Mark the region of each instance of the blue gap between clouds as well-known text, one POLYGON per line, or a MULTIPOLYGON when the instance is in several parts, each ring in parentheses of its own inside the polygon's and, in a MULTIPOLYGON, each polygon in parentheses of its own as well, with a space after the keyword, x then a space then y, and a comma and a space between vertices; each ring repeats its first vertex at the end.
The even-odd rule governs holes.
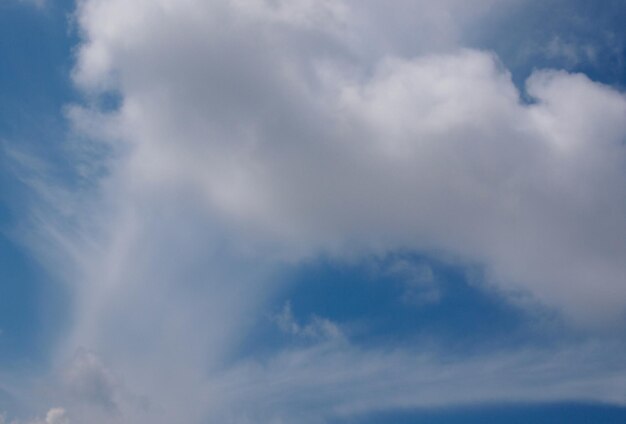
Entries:
POLYGON ((534 70, 545 69, 562 69, 570 72, 586 74, 592 80, 623 90, 626 88, 626 3, 622 0, 607 0, 596 2, 585 0, 542 0, 521 2, 506 8, 491 22, 474 30, 468 37, 467 46, 494 51, 507 69, 511 72, 514 83, 525 97, 525 81, 534 70), (549 52, 549 45, 556 40, 571 49, 580 57, 574 60, 563 55, 554 55, 549 52), (587 46, 593 50, 592 57, 588 57, 586 52, 587 46))
POLYGON ((240 351, 241 356, 263 357, 285 347, 308 342, 292 335, 280 333, 275 317, 282 313, 284 306, 289 302, 295 322, 302 326, 310 323, 313 317, 327 318, 341 327, 352 344, 364 348, 413 348, 426 345, 451 355, 466 356, 479 353, 532 345, 547 347, 557 340, 554 336, 557 330, 562 340, 565 336, 560 322, 554 313, 538 306, 532 314, 515 305, 509 298, 468 276, 468 267, 440 261, 428 256, 405 253, 398 253, 384 257, 368 257, 356 262, 346 263, 323 258, 299 266, 287 273, 287 288, 274 299, 265 316, 259 318, 240 351), (406 298, 406 289, 412 287, 409 276, 388 271, 399 261, 412 265, 431 267, 434 279, 432 286, 438 288, 439 298, 431 301, 415 302, 406 298), (542 320, 542 326, 536 326, 537 320, 542 320))

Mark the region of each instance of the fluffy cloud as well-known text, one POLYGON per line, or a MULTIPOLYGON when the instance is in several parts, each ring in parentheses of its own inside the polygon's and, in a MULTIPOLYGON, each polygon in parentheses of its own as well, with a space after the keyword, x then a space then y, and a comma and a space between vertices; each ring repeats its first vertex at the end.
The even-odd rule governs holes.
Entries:
MULTIPOLYGON (((506 292, 521 291, 562 312, 571 323, 593 330, 621 323, 626 302, 626 221, 625 180, 626 97, 581 75, 539 70, 529 78, 523 96, 495 54, 462 46, 463 31, 510 2, 504 1, 400 1, 392 7, 373 1, 82 0, 75 15, 84 41, 78 49, 74 80, 85 95, 85 104, 67 109, 77 133, 109 146, 108 175, 97 181, 85 204, 73 203, 74 227, 47 217, 41 227, 56 255, 65 254, 64 276, 73 282, 76 323, 58 356, 67 357, 82 345, 99 352, 80 355, 67 372, 68 385, 89 398, 80 418, 94 422, 206 422, 207 416, 221 422, 272 421, 320 422, 328 415, 397 407, 434 406, 485 401, 586 399, 623 402, 623 364, 612 355, 600 367, 598 346, 543 352, 441 360, 437 352, 362 350, 347 343, 333 322, 320 319, 300 325, 287 308, 276 320, 289 333, 325 339, 321 345, 282 352, 269 359, 233 364, 233 352, 278 284, 281 266, 323 254, 338 260, 399 251, 415 251, 484 267, 486 283, 506 292), (100 95, 120 97, 120 108, 98 108, 100 95), (484 382, 469 393, 459 381, 476 382, 484 382), (129 394, 120 400, 113 390, 123 385, 129 394), (124 381, 118 382, 99 357, 124 381)), ((421 291, 432 282, 427 270, 415 269, 415 296, 436 300, 438 291, 421 291)), ((67 209, 66 197, 57 202, 67 209)))
MULTIPOLYGON (((83 1, 78 15, 86 40, 80 51, 75 80, 87 90, 117 90, 124 100, 119 110, 96 118, 83 110, 73 111, 79 126, 94 120, 133 148, 122 169, 139 190, 188 188, 205 201, 208 215, 224 223, 240 243, 270 244, 280 255, 297 251, 296 257, 326 250, 342 255, 357 252, 398 250, 439 251, 485 266, 493 282, 506 288, 527 290, 543 302, 563 310, 574 322, 596 326, 623 318, 625 294, 623 257, 626 252, 623 191, 626 98, 620 93, 581 76, 555 72, 537 72, 528 80, 527 90, 534 102, 524 104, 508 73, 491 54, 470 49, 408 57, 373 56, 353 41, 360 35, 390 42, 395 38, 378 35, 374 24, 363 17, 375 9, 347 2, 246 3, 242 2, 114 2, 83 1), (185 27, 184 33, 169 30, 185 27)), ((426 6, 419 2, 406 2, 395 10, 426 8, 431 15, 451 10, 450 5, 426 6)))

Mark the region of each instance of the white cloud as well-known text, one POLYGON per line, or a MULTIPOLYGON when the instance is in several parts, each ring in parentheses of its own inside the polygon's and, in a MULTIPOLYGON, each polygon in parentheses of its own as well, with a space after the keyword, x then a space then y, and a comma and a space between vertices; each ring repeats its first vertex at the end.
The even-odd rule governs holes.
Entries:
MULTIPOLYGON (((371 254, 411 250, 484 266, 489 284, 504 290, 526 290, 538 300, 561 311, 575 325, 590 329, 622 324, 626 298, 626 221, 625 180, 626 97, 581 75, 547 71, 535 72, 526 84, 534 103, 523 103, 507 71, 492 53, 461 48, 463 27, 480 24, 487 11, 508 2, 402 1, 393 7, 377 2, 141 0, 82 0, 76 16, 84 38, 73 77, 88 101, 68 111, 77 132, 112 146, 107 175, 81 207, 72 202, 74 226, 48 215, 39 222, 50 244, 36 243, 55 252, 56 265, 72 281, 76 304, 74 328, 55 359, 60 363, 80 345, 99 353, 82 355, 67 371, 69 386, 109 405, 114 404, 119 415, 98 413, 68 394, 79 417, 97 422, 206 422, 207 415, 218 422, 246 422, 282 418, 290 422, 322 421, 326 415, 396 407, 414 407, 492 401, 585 399, 624 403, 623 365, 612 356, 620 347, 612 347, 603 365, 594 360, 603 350, 598 347, 519 354, 504 353, 442 362, 436 352, 363 350, 341 343, 322 343, 307 349, 285 351, 263 363, 232 364, 232 353, 279 283, 277 267, 324 253, 337 260, 371 254), (123 97, 119 111, 100 111, 88 102, 108 89, 123 97), (123 378, 126 395, 114 394, 119 387, 110 370, 123 378), (67 256, 59 267, 58 252, 67 256), (416 27, 420 37, 408 35, 416 27)), ((321 319, 299 324, 287 307, 276 321, 294 335, 327 335, 339 332, 335 323, 321 319)), ((417 271, 420 290, 429 283, 428 271, 417 271)))
POLYGON ((302 324, 297 321, 294 316, 292 311, 291 302, 285 303, 281 312, 273 317, 276 324, 281 331, 289 335, 317 341, 338 340, 343 338, 342 332, 338 325, 330 320, 319 316, 312 316, 309 322, 302 324))
MULTIPOLYGON (((205 200, 208 215, 228 225, 235 241, 269 244, 280 252, 311 254, 323 250, 344 253, 404 249, 446 252, 485 266, 497 284, 510 288, 529 290, 541 301, 564 311, 572 320, 584 325, 601 325, 623 318, 626 287, 623 283, 625 242, 623 187, 626 100, 622 94, 577 75, 549 72, 535 73, 527 84, 536 104, 523 105, 509 75, 490 53, 465 50, 407 58, 362 56, 351 42, 359 34, 372 35, 375 29, 352 22, 368 7, 351 4, 297 2, 285 7, 261 3, 217 2, 155 3, 83 1, 78 18, 88 39, 80 51, 76 79, 84 88, 114 87, 125 99, 120 111, 103 117, 103 124, 134 148, 121 170, 138 191, 185 187, 205 200), (187 27, 185 33, 172 33, 166 28, 187 27)), ((75 110, 78 126, 87 112, 75 110)))
POLYGON ((66 411, 62 408, 54 408, 50 409, 46 415, 45 424, 69 424, 70 422, 66 415, 66 411))

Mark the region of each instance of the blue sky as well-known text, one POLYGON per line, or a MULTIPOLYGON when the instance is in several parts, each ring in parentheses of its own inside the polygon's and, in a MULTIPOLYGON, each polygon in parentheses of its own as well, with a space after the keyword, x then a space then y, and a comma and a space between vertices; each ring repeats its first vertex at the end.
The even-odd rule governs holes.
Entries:
POLYGON ((531 0, 424 1, 254 1, 3 0, 0 4, 0 424, 137 423, 341 423, 624 422, 626 415, 626 260, 626 94, 626 5, 623 1, 531 0))
POLYGON ((62 112, 63 105, 71 99, 73 94, 69 77, 71 40, 68 35, 62 8, 38 9, 32 5, 15 2, 3 2, 1 6, 2 56, 0 67, 2 90, 0 128, 3 147, 1 155, 2 166, 0 181, 2 189, 0 212, 2 216, 2 233, 1 237, 2 263, 0 270, 2 274, 2 347, 3 368, 13 369, 23 364, 26 368, 38 367, 38 362, 47 359, 46 345, 52 341, 51 334, 57 334, 58 322, 49 324, 62 314, 64 291, 41 265, 33 253, 25 245, 20 233, 28 224, 21 219, 27 212, 34 195, 21 177, 11 152, 22 150, 27 154, 37 155, 52 163, 60 163, 62 159, 60 148, 66 128, 62 112), (50 306, 48 299, 52 300, 60 306, 50 306))

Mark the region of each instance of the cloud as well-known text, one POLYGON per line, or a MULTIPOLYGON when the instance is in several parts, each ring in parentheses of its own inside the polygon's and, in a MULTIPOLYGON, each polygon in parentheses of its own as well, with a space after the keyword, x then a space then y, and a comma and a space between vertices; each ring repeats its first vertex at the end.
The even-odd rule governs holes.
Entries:
MULTIPOLYGON (((77 138, 108 146, 107 173, 75 197, 44 188, 51 212, 38 219, 37 250, 55 253, 49 261, 68 281, 75 299, 75 323, 54 359, 57 366, 85 345, 64 374, 73 418, 99 423, 235 422, 322 422, 327 416, 385 409, 503 401, 588 400, 624 403, 620 346, 594 345, 493 353, 462 358, 448 357, 434 349, 351 346, 340 333, 341 324, 320 318, 298 323, 288 303, 274 321, 288 333, 313 340, 306 348, 286 348, 266 359, 240 358, 234 354, 283 281, 281 270, 322 254, 337 261, 405 251, 441 257, 453 263, 479 265, 485 269, 484 285, 506 292, 527 292, 538 302, 559 310, 572 326, 594 331, 622 325, 626 300, 626 221, 625 180, 626 99, 623 93, 578 74, 546 70, 531 74, 523 97, 494 53, 464 47, 462 32, 509 2, 401 1, 393 7, 370 1, 204 1, 82 0, 75 15, 82 36, 73 77, 86 102, 67 108, 77 138), (113 110, 97 108, 99 95, 120 96, 120 107, 113 110)), ((438 295, 428 269, 398 265, 397 273, 409 275, 408 297, 435 302, 438 295)))
POLYGON ((280 330, 286 334, 307 339, 311 339, 316 341, 333 340, 337 340, 343 337, 342 331, 335 323, 328 319, 316 316, 311 317, 310 322, 305 324, 298 323, 293 314, 290 302, 286 302, 281 313, 274 316, 274 321, 280 330))
POLYGON ((177 5, 89 1, 81 3, 78 18, 85 35, 74 78, 85 90, 116 89, 124 99, 120 110, 89 118, 89 111, 77 109, 72 112, 77 125, 94 118, 133 148, 120 171, 134 180, 137 191, 185 187, 206 204, 206 214, 230 229, 229 237, 242 244, 269 245, 277 255, 311 255, 324 250, 340 255, 357 252, 398 250, 441 251, 485 266, 494 283, 506 288, 529 290, 539 301, 558 308, 579 325, 594 326, 621 320, 624 312, 623 255, 626 251, 623 191, 626 98, 622 94, 579 75, 538 71, 528 81, 527 91, 535 103, 523 104, 509 74, 492 54, 471 49, 409 57, 364 57, 351 41, 358 35, 373 36, 375 29, 352 23, 367 6, 301 2, 288 6, 265 3, 215 2, 209 5, 193 2, 177 5), (165 29, 182 26, 189 31, 173 34, 165 29))
MULTIPOLYGON (((51 408, 46 414, 45 419, 37 419, 26 422, 25 424, 70 424, 70 421, 67 416, 66 412, 64 408, 51 408)), ((6 414, 0 414, 0 424, 20 424, 20 421, 17 420, 7 421, 6 414)))
POLYGON ((46 415, 45 424, 69 424, 70 422, 66 415, 65 409, 61 408, 54 408, 50 409, 46 415))
POLYGON ((207 396, 212 401, 208 413, 213 420, 231 422, 301 422, 305 423, 330 422, 338 417, 347 417, 385 410, 420 408, 439 408, 451 405, 472 405, 478 403, 511 403, 544 402, 570 400, 608 401, 623 405, 626 400, 623 395, 623 361, 613 362, 606 368, 594 360, 607 353, 607 346, 589 344, 563 350, 547 350, 523 349, 519 351, 460 358, 441 353, 400 350, 361 350, 352 346, 323 344, 309 348, 286 351, 263 363, 244 363, 226 372, 212 384, 207 396), (246 399, 247 408, 241 408, 242 397, 246 399))
POLYGON ((65 384, 72 395, 84 401, 97 405, 110 412, 118 411, 115 399, 117 384, 113 375, 102 363, 95 353, 84 350, 79 350, 76 354, 71 364, 65 371, 63 377, 65 384))

